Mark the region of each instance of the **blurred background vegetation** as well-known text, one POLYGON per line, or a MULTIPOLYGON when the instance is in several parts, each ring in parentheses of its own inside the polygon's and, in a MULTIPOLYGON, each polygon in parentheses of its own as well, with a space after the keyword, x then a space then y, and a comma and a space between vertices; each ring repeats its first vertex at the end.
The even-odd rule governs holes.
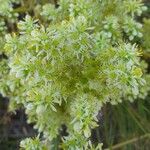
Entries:
MULTIPOLYGON (((121 104, 114 106, 108 104, 99 112, 98 116, 100 127, 93 130, 91 138, 94 144, 98 144, 96 143, 101 142, 104 144, 104 148, 111 147, 112 145, 112 149, 131 150, 150 150, 150 136, 149 138, 150 132, 150 95, 148 95, 145 100, 141 100, 140 98, 136 101, 132 103, 125 101, 121 104)), ((26 122, 26 116, 23 110, 18 110, 15 115, 7 112, 9 99, 0 96, 0 150, 15 150, 19 148, 19 143, 23 138, 28 137, 32 137, 38 133, 33 129, 31 123, 29 126, 26 122)), ((148 67, 147 72, 150 72, 150 0, 144 0, 145 4, 148 8, 148 11, 142 15, 143 16, 137 19, 143 23, 143 41, 138 41, 143 49, 145 49, 142 58, 147 61, 149 66, 148 67)), ((25 14, 23 13, 27 11, 31 16, 36 10, 35 6, 37 1, 35 0, 26 0, 23 8, 15 4, 14 6, 16 12, 21 12, 20 19, 24 18, 25 14)), ((17 27, 13 26, 9 26, 9 30, 17 27)), ((1 54, 0 59, 3 57, 1 54)), ((39 14, 36 12, 37 16, 39 14)), ((55 4, 55 0, 53 1, 55 4)))

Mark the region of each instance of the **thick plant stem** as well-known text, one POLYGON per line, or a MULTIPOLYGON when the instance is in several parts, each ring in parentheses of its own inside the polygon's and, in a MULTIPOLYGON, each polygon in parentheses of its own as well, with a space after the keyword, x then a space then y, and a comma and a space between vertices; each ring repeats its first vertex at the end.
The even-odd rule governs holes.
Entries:
POLYGON ((104 149, 107 150, 115 150, 129 144, 136 142, 145 138, 150 138, 150 133, 148 133, 144 135, 139 137, 136 137, 132 139, 128 140, 124 142, 122 142, 113 146, 109 148, 104 149))

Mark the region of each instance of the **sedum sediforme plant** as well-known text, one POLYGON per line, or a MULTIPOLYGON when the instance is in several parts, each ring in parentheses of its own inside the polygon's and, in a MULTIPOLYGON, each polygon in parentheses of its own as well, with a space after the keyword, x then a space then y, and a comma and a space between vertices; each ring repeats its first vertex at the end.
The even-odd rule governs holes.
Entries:
POLYGON ((42 135, 41 142, 38 136, 36 139, 27 139, 21 142, 21 149, 30 150, 35 150, 54 149, 52 141, 59 136, 59 130, 62 124, 67 125, 67 131, 69 135, 62 137, 59 147, 66 150, 101 149, 101 144, 96 146, 92 145, 90 139, 91 129, 97 126, 97 116, 98 112, 106 103, 117 104, 121 102, 126 97, 132 102, 138 95, 142 95, 141 88, 145 86, 145 81, 142 77, 142 67, 139 57, 141 53, 137 45, 133 43, 142 36, 141 30, 143 26, 135 20, 135 16, 141 15, 142 11, 147 9, 139 0, 110 0, 60 0, 57 9, 54 4, 48 3, 42 6, 41 15, 42 20, 39 21, 27 15, 24 20, 18 23, 18 32, 6 35, 6 40, 4 48, 4 53, 8 58, 1 61, 2 72, 0 77, 0 90, 3 95, 10 97, 10 108, 13 109, 19 106, 23 106, 28 116, 28 123, 35 123, 34 129, 38 129, 39 135, 42 135))

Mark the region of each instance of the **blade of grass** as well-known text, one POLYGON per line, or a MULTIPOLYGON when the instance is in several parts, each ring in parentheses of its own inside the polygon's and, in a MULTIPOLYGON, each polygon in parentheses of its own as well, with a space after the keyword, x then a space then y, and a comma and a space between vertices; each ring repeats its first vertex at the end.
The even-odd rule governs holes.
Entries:
POLYGON ((150 138, 150 133, 148 133, 139 137, 136 137, 126 141, 120 143, 113 146, 109 148, 103 149, 106 150, 114 150, 122 147, 132 143, 136 142, 145 138, 150 138))

